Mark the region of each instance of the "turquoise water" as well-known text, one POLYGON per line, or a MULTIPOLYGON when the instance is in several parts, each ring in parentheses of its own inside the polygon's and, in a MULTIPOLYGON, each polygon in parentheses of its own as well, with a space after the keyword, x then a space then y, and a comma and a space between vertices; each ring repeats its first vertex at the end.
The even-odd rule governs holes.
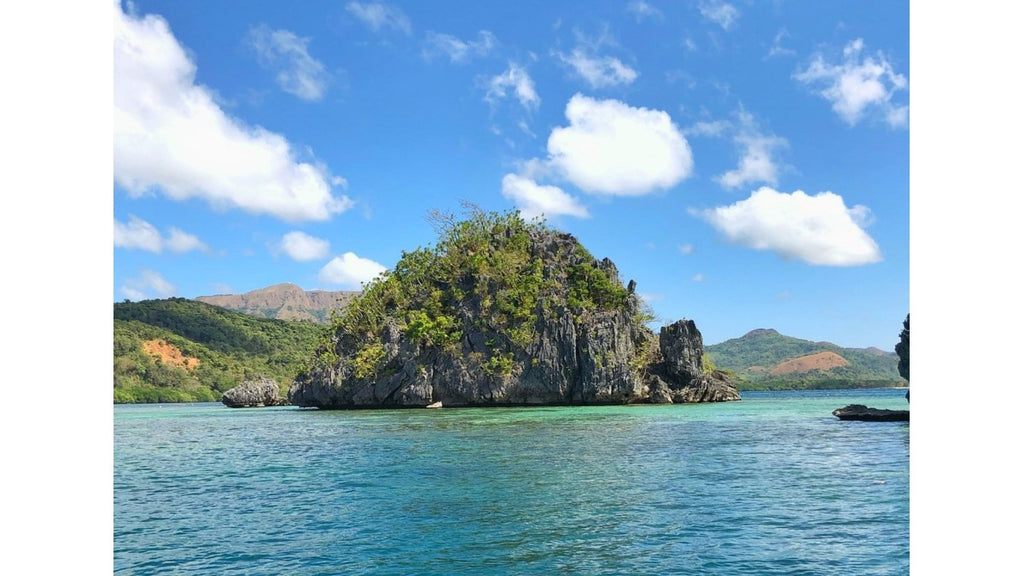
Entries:
POLYGON ((228 409, 218 404, 114 406, 114 570, 116 574, 205 574, 228 575, 337 574, 451 575, 600 574, 884 575, 909 573, 909 423, 840 422, 830 411, 853 402, 897 410, 908 407, 901 390, 746 392, 741 402, 695 405, 356 411, 330 412, 292 408, 228 409))

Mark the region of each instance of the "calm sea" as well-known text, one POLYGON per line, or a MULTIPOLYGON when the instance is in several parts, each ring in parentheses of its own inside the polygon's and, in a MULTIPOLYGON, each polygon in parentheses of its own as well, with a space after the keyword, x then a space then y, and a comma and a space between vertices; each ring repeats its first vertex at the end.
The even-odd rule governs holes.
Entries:
POLYGON ((907 408, 903 390, 745 392, 741 402, 695 405, 354 411, 319 411, 294 408, 230 409, 217 404, 114 406, 114 570, 116 574, 307 575, 323 574, 438 575, 570 574, 899 575, 909 574, 909 423, 839 422, 830 411, 851 403, 894 409, 907 408))

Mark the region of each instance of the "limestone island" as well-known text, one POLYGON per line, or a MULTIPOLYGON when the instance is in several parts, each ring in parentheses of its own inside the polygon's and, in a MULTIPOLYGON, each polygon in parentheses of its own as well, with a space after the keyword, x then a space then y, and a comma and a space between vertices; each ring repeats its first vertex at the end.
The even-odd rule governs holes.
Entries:
POLYGON ((263 407, 270 406, 280 406, 289 404, 285 398, 280 397, 278 383, 272 379, 262 376, 255 379, 246 381, 241 384, 226 391, 222 396, 221 402, 231 408, 263 407))
POLYGON ((654 319, 635 292, 635 281, 623 287, 616 267, 609 259, 597 260, 572 235, 556 231, 537 220, 528 223, 516 211, 498 214, 471 209, 468 219, 457 221, 452 215, 433 213, 431 220, 439 234, 437 246, 404 253, 394 269, 377 277, 343 310, 336 314, 312 358, 294 380, 287 394, 291 405, 327 409, 459 406, 568 405, 737 401, 741 396, 728 377, 705 357, 701 335, 692 320, 679 320, 655 333, 646 325, 654 319))

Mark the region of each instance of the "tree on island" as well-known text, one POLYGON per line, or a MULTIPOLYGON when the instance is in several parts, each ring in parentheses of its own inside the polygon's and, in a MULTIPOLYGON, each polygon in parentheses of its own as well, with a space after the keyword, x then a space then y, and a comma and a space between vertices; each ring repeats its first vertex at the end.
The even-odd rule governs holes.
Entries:
MULTIPOLYGON (((903 323, 904 327, 900 334, 900 342, 895 347, 895 351, 899 357, 898 366, 898 371, 901 376, 909 382, 910 374, 909 360, 910 352, 910 345, 909 343, 910 333, 909 312, 903 323)), ((909 402, 909 389, 906 396, 909 402)))

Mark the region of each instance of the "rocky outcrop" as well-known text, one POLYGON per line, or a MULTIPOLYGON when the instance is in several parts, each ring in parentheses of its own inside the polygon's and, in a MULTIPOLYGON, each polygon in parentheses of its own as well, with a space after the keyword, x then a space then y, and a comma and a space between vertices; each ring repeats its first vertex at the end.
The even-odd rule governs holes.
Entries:
POLYGON ((235 408, 246 407, 259 407, 285 405, 289 402, 280 396, 278 383, 271 379, 262 377, 255 380, 249 380, 225 392, 222 397, 222 403, 229 407, 235 408))
MULTIPOLYGON (((293 405, 334 409, 365 407, 421 407, 440 402, 446 406, 610 404, 739 400, 739 394, 723 373, 704 374, 702 368, 703 342, 693 321, 684 320, 663 328, 660 338, 647 328, 633 281, 624 288, 610 259, 596 260, 570 235, 535 226, 527 232, 488 223, 488 246, 458 247, 458 254, 446 256, 419 278, 413 266, 430 258, 422 254, 405 255, 394 275, 367 289, 362 298, 378 300, 353 304, 350 317, 341 322, 328 348, 320 350, 309 370, 296 378, 287 395, 293 405), (362 315, 379 314, 380 324, 359 323, 362 315), (432 299, 425 301, 406 296, 411 287, 432 299), (481 269, 451 271, 455 261, 481 269), (488 257, 503 266, 492 268, 479 263, 488 257)), ((463 238, 473 230, 458 229, 463 238)))
POLYGON ((864 405, 850 405, 833 411, 833 415, 842 420, 871 421, 909 421, 910 415, 909 410, 894 410, 870 408, 864 405))
POLYGON ((661 329, 658 339, 660 358, 648 365, 648 401, 654 403, 690 403, 732 401, 740 399, 740 394, 730 381, 725 373, 717 370, 706 373, 703 366, 703 343, 701 334, 693 321, 683 319, 661 329))

